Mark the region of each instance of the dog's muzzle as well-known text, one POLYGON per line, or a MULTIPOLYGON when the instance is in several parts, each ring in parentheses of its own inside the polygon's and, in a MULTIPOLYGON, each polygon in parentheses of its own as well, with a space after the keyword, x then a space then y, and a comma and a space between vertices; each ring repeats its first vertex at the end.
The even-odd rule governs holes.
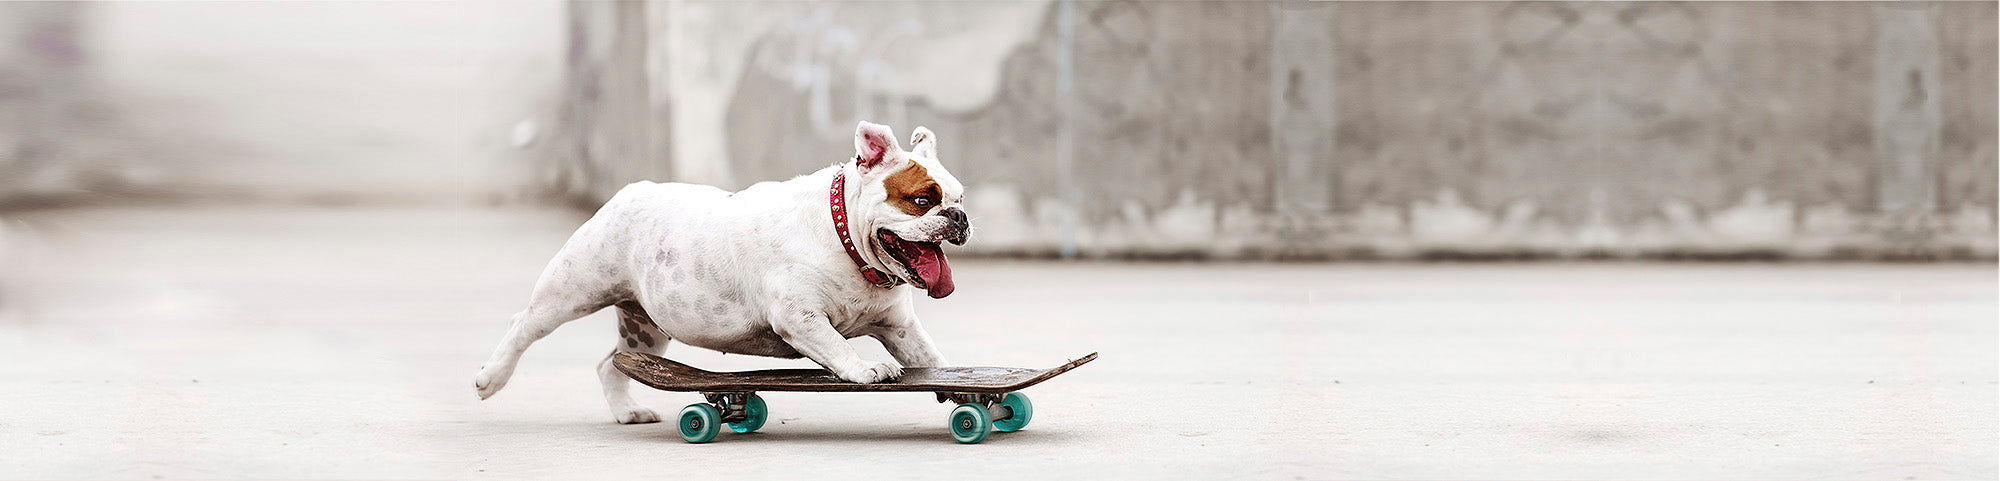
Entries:
POLYGON ((949 230, 943 238, 954 245, 963 245, 969 239, 970 228, 967 214, 961 209, 957 207, 951 207, 944 210, 939 214, 952 222, 949 230))

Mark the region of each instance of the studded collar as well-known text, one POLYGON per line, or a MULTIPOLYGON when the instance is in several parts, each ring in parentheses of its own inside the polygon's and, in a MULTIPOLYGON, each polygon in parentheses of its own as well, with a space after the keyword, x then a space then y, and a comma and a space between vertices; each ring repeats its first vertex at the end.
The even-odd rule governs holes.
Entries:
POLYGON ((904 281, 871 266, 864 261, 857 249, 849 228, 847 210, 845 206, 845 168, 837 170, 833 178, 829 193, 830 211, 838 237, 847 255, 859 270, 862 277, 871 284, 883 288, 895 287, 904 281))

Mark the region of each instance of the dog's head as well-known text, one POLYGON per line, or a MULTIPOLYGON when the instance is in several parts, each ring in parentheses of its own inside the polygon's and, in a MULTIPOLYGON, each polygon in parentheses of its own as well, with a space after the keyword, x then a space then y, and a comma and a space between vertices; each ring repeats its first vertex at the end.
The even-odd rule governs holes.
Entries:
POLYGON ((945 297, 954 291, 950 268, 939 242, 964 245, 970 234, 969 219, 961 206, 963 187, 937 159, 936 137, 929 129, 919 126, 913 131, 911 150, 904 152, 889 127, 863 121, 857 127, 855 169, 861 176, 855 183, 859 188, 849 207, 851 216, 863 232, 869 232, 867 246, 898 275, 935 298, 945 297))

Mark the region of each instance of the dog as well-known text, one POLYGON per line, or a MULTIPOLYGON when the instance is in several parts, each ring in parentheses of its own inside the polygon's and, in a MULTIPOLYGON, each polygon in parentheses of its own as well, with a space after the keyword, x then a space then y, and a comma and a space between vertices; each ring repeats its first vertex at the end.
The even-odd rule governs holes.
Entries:
POLYGON ((607 307, 617 307, 620 339, 596 369, 615 421, 626 424, 658 422, 658 413, 636 403, 629 395, 629 378, 612 364, 613 355, 628 351, 660 355, 669 340, 726 353, 786 358, 807 357, 845 381, 871 383, 898 378, 904 366, 949 366, 912 310, 914 289, 942 299, 956 289, 940 243, 965 244, 972 228, 961 204, 964 188, 937 159, 937 140, 929 128, 917 127, 905 152, 889 127, 863 121, 857 125, 852 159, 788 181, 758 183, 735 193, 704 185, 639 181, 622 188, 570 237, 539 277, 526 308, 513 316, 510 328, 473 381, 481 400, 504 388, 525 349, 561 325, 607 307), (895 362, 862 360, 846 339, 870 335, 885 347, 895 362))

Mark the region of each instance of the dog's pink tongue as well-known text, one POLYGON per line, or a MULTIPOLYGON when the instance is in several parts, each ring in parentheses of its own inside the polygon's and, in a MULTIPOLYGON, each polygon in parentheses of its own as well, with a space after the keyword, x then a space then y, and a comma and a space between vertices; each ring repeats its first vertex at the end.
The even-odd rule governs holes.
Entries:
POLYGON ((935 243, 908 243, 908 246, 915 254, 911 260, 911 266, 927 287, 927 294, 933 298, 943 298, 951 294, 955 288, 946 256, 942 253, 940 245, 935 243))

